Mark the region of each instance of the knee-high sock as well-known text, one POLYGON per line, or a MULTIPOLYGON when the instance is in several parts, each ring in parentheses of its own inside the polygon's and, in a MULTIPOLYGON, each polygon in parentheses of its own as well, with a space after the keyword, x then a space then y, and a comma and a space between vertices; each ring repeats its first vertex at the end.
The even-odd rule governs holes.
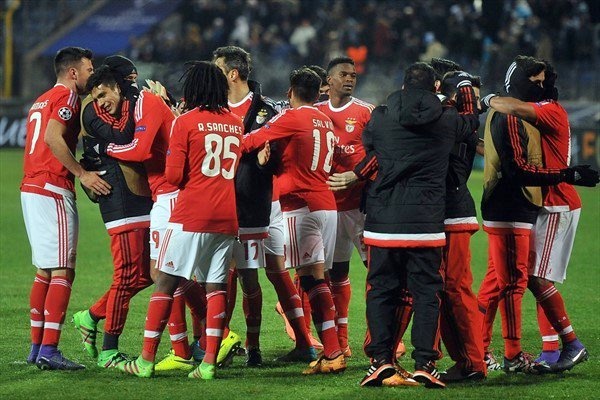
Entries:
POLYGON ((337 335, 335 323, 335 309, 329 288, 325 282, 321 281, 309 290, 308 294, 311 305, 313 321, 324 348, 323 349, 325 357, 330 358, 334 358, 340 355, 341 351, 337 335))
POLYGON ((236 268, 230 268, 228 273, 227 290, 227 299, 226 316, 225 327, 223 333, 223 338, 226 338, 229 334, 229 324, 231 320, 236 303, 237 293, 237 280, 238 276, 236 268))
POLYGON ((310 345, 310 340, 304 319, 301 300, 294 286, 288 271, 282 270, 265 273, 275 289, 282 308, 294 332, 296 340, 296 344, 298 348, 308 348, 310 345))
POLYGON ((192 283, 184 293, 184 297, 186 304, 190 310, 192 318, 193 332, 194 338, 198 339, 203 336, 206 313, 206 292, 204 286, 195 281, 189 281, 192 283))
POLYGON ((548 319, 543 309, 539 303, 537 303, 537 316, 538 326, 542 340, 542 351, 556 351, 560 349, 559 336, 548 319))
POLYGON ((560 337, 563 343, 568 343, 577 339, 566 311, 564 301, 556 287, 553 284, 549 283, 538 290, 532 291, 534 294, 539 305, 543 310, 548 320, 560 337))
POLYGON ((170 336, 171 344, 174 351, 175 355, 186 359, 190 359, 191 355, 187 334, 186 316, 184 294, 186 285, 192 282, 189 281, 181 280, 180 284, 173 295, 173 300, 168 322, 167 324, 170 336))
POLYGON ((226 319, 223 316, 226 309, 227 299, 227 295, 225 291, 214 291, 206 294, 207 304, 206 331, 206 353, 203 362, 210 364, 215 364, 222 337, 226 319))
POLYGON ((44 308, 44 332, 42 341, 42 345, 57 346, 59 341, 62 328, 71 294, 72 280, 65 276, 56 276, 51 279, 45 301, 44 308))
POLYGON ((31 343, 38 345, 42 344, 44 329, 44 313, 46 296, 49 289, 50 280, 36 273, 31 289, 30 296, 30 315, 31 337, 31 343))
POLYGON ((331 284, 332 297, 336 311, 336 321, 338 340, 341 348, 344 349, 348 346, 348 313, 351 295, 351 290, 350 281, 347 275, 344 277, 338 277, 335 281, 332 277, 331 284))
POLYGON ((256 291, 252 293, 243 292, 243 307, 247 329, 246 344, 246 348, 259 348, 260 346, 259 340, 262 317, 262 292, 260 286, 256 291))
POLYGON ((168 294, 156 292, 151 296, 146 317, 142 355, 141 355, 144 360, 154 362, 161 337, 167 323, 173 301, 173 297, 168 294))

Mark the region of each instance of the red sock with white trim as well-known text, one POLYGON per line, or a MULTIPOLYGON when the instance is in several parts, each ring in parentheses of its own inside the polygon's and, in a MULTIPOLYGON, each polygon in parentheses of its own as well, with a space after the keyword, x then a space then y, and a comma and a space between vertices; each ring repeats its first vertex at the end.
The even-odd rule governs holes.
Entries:
POLYGON ((182 358, 187 359, 191 358, 191 353, 187 335, 187 330, 185 304, 184 296, 185 286, 189 281, 182 280, 179 286, 173 295, 173 300, 168 322, 167 326, 169 331, 171 343, 175 355, 182 358))
POLYGON ((206 332, 206 352, 203 361, 204 363, 215 364, 222 337, 226 319, 227 295, 225 291, 218 291, 220 290, 211 292, 206 295, 207 303, 206 332))
POLYGON ((313 321, 324 347, 323 350, 325 357, 331 359, 340 355, 341 351, 337 335, 335 321, 335 307, 332 299, 330 290, 326 283, 322 280, 316 280, 317 284, 310 289, 308 294, 311 305, 313 321))
POLYGON ((59 342, 61 332, 71 294, 72 280, 66 276, 56 276, 51 278, 44 305, 44 329, 42 345, 49 346, 57 346, 59 342))
POLYGON ((243 292, 243 307, 247 329, 246 344, 246 348, 260 348, 259 340, 262 318, 262 292, 260 286, 254 293, 247 293, 243 292))
POLYGON ((559 336, 550 323, 542 307, 537 302, 537 316, 538 326, 542 340, 542 351, 557 351, 560 349, 559 336))
POLYGON ((296 290, 287 269, 282 271, 274 271, 266 273, 267 277, 273 285, 275 289, 282 308, 294 332, 296 340, 296 347, 302 349, 310 347, 310 340, 304 319, 301 299, 296 290))
POLYGON ((553 284, 549 284, 542 288, 539 292, 534 294, 539 305, 543 310, 549 322, 560 337, 563 343, 568 343, 577 339, 566 311, 564 301, 561 295, 557 289, 553 284))
POLYGON ((41 345, 44 331, 44 307, 47 294, 49 287, 50 281, 49 279, 38 274, 36 274, 31 288, 30 297, 30 315, 31 337, 31 344, 41 345))
POLYGON ((351 290, 350 281, 347 275, 346 275, 338 280, 331 279, 331 285, 332 299, 334 303, 336 312, 336 318, 337 334, 340 346, 344 350, 348 345, 348 313, 351 295, 351 290))
POLYGON ((147 361, 154 362, 156 357, 156 353, 159 345, 161 337, 167 323, 170 313, 173 301, 173 297, 167 293, 154 292, 151 296, 148 307, 146 318, 144 334, 143 347, 141 357, 147 361))

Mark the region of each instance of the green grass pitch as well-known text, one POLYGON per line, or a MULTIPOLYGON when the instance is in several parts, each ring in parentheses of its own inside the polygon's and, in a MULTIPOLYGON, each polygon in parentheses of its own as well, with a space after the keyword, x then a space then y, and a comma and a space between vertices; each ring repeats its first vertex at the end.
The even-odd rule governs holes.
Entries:
MULTIPOLYGON (((265 366, 259 369, 244 368, 242 357, 236 358, 232 367, 218 371, 218 379, 210 382, 191 380, 182 373, 157 373, 154 379, 144 380, 122 374, 115 370, 100 370, 85 354, 70 320, 73 313, 90 306, 110 285, 112 269, 108 236, 101 221, 96 205, 90 202, 82 192, 78 192, 80 219, 77 274, 60 345, 65 355, 86 364, 87 370, 75 372, 42 371, 25 363, 29 348, 29 324, 28 301, 30 286, 34 276, 29 247, 22 219, 18 187, 22 176, 22 150, 1 149, 0 154, 0 364, 0 397, 7 399, 183 399, 196 398, 219 399, 379 399, 404 397, 482 399, 535 398, 539 399, 562 398, 587 399, 600 397, 600 330, 600 250, 600 189, 580 189, 584 204, 567 281, 560 287, 576 332, 589 349, 591 356, 589 361, 564 374, 540 376, 508 376, 503 373, 492 373, 483 383, 456 385, 442 391, 433 391, 422 388, 360 388, 359 383, 369 364, 361 349, 365 326, 364 284, 366 271, 357 258, 353 259, 351 270, 353 293, 350 315, 350 335, 353 354, 346 372, 336 376, 301 376, 302 364, 278 365, 269 361, 292 348, 293 344, 286 336, 279 316, 274 312, 275 294, 265 276, 261 273, 264 300, 261 344, 265 366)), ((133 299, 126 327, 121 340, 121 350, 134 356, 141 351, 144 318, 151 289, 148 289, 133 299)), ((533 298, 528 292, 524 300, 523 343, 526 350, 536 354, 540 349, 533 298)), ((487 246, 485 234, 481 230, 472 237, 473 267, 476 291, 485 271, 487 246)), ((244 332, 241 304, 237 304, 231 328, 243 336, 244 332)), ((481 198, 481 172, 475 172, 470 183, 475 199, 481 198)), ((500 320, 496 320, 494 342, 497 356, 501 354, 500 320)), ((159 350, 159 357, 168 351, 169 341, 166 334, 159 350)), ((438 363, 442 370, 452 364, 447 357, 438 363)), ((405 358, 403 365, 412 371, 413 365, 411 358, 405 358)), ((410 338, 406 337, 407 348, 411 351, 410 338)))

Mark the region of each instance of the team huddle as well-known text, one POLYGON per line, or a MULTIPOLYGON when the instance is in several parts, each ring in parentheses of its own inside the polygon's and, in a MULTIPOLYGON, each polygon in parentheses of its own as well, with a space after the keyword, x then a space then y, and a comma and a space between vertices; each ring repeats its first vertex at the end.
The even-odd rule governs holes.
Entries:
POLYGON ((304 375, 342 373, 352 352, 348 339, 348 312, 351 298, 350 261, 355 248, 368 269, 365 352, 372 362, 360 386, 420 386, 443 389, 448 383, 484 379, 491 370, 540 374, 566 371, 589 357, 569 321, 563 299, 553 283, 564 281, 582 204, 573 185, 596 186, 599 173, 586 166, 570 166, 570 134, 567 114, 558 102, 557 75, 549 62, 519 55, 506 71, 506 97, 491 94, 480 99, 481 80, 450 60, 432 59, 431 63, 416 62, 406 69, 402 88, 390 94, 385 105, 375 106, 353 97, 358 75, 351 57, 332 58, 326 69, 307 65, 290 72, 288 100, 275 102, 261 93, 260 83, 250 80, 251 55, 235 45, 215 49, 212 60, 188 62, 183 84, 183 98, 178 102, 159 82, 147 81, 149 87, 138 89, 136 64, 123 56, 109 56, 94 70, 91 50, 75 47, 62 48, 55 57, 56 85, 37 99, 29 112, 21 194, 23 213, 36 273, 30 295, 31 349, 27 362, 44 369, 75 370, 85 366, 63 356, 58 346, 74 279, 78 226, 74 180, 77 176, 89 198, 97 203, 109 237, 114 269, 111 286, 93 305, 72 315, 87 354, 102 368, 113 368, 141 377, 151 377, 158 371, 181 369, 191 378, 212 379, 241 352, 250 368, 263 364, 260 341, 263 302, 258 270, 263 268, 278 297, 277 308, 296 347, 274 361, 283 363, 305 362, 304 375), (467 183, 476 153, 484 156, 483 226, 489 241, 488 270, 477 295, 473 294, 469 241, 479 226, 467 183), (141 355, 132 359, 118 349, 132 296, 155 284, 147 310, 141 355), (543 350, 536 360, 521 348, 521 304, 526 287, 536 296, 543 350), (240 281, 247 335, 244 343, 229 327, 240 281), (489 348, 497 309, 501 312, 504 359, 500 364, 489 348), (406 349, 402 338, 412 319, 413 373, 400 366, 406 349), (437 370, 442 341, 455 364, 443 373, 437 370), (172 349, 164 359, 157 360, 158 345, 167 327, 172 349), (478 138, 479 114, 488 111, 483 140, 478 138), (83 158, 78 162, 74 155, 79 134, 83 141, 83 158), (192 317, 193 341, 188 338, 186 306, 192 317), (101 345, 97 342, 98 324, 105 319, 101 345))

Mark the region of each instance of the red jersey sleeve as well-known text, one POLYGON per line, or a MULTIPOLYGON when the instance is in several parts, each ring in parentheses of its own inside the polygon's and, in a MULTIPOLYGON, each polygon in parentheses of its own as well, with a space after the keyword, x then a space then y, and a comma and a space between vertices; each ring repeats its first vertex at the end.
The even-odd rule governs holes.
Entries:
POLYGON ((171 185, 179 186, 183 178, 185 163, 187 158, 188 148, 188 135, 189 131, 186 129, 180 118, 177 118, 174 122, 171 131, 171 137, 168 152, 167 150, 165 175, 167 180, 171 185))
POLYGON ((107 155, 120 160, 140 162, 147 160, 151 157, 151 148, 156 135, 160 128, 162 123, 162 110, 160 109, 162 101, 149 93, 141 92, 136 104, 134 111, 134 118, 135 124, 134 137, 131 143, 120 145, 110 143, 106 150, 107 155))
POLYGON ((52 108, 50 109, 49 118, 57 121, 63 125, 67 125, 77 121, 79 116, 79 97, 74 91, 70 90, 59 91, 60 93, 52 103, 52 108))
POLYGON ((533 105, 536 115, 535 125, 542 128, 541 133, 544 134, 559 132, 568 124, 568 119, 567 114, 563 107, 558 103, 554 101, 542 101, 544 102, 530 103, 533 105))
POLYGON ((246 153, 250 152, 264 145, 267 140, 275 140, 285 138, 294 134, 297 130, 298 123, 294 114, 284 110, 283 112, 275 116, 262 127, 244 136, 241 150, 246 153))

